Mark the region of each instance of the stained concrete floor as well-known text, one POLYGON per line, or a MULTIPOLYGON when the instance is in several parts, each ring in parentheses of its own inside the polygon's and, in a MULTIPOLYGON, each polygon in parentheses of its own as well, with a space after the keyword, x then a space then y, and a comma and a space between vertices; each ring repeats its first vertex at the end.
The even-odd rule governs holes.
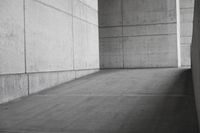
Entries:
POLYGON ((133 70, 105 70, 95 74, 70 82, 28 97, 5 104, 0 105, 0 132, 3 133, 197 133, 198 131, 194 100, 191 82, 191 75, 190 70, 184 69, 139 69, 133 70))

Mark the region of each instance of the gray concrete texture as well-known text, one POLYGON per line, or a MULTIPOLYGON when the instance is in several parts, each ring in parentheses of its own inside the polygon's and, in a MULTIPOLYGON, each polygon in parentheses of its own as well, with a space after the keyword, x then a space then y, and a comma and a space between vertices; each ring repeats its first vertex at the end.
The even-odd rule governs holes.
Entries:
POLYGON ((145 0, 141 1, 135 0, 99 0, 99 14, 100 36, 100 62, 102 68, 134 68, 157 67, 178 67, 177 38, 177 27, 176 23, 177 19, 176 12, 176 0, 145 0))
POLYGON ((5 75, 1 75, 0 78, 0 104, 11 101, 16 99, 20 99, 22 97, 37 93, 44 90, 49 89, 53 87, 82 77, 90 74, 95 73, 99 71, 99 69, 88 69, 84 70, 68 71, 49 72, 35 73, 23 74, 5 75))
POLYGON ((59 72, 41 73, 30 74, 28 75, 29 83, 29 87, 28 89, 30 94, 36 93, 41 91, 47 89, 54 87, 72 80, 74 80, 78 78, 80 78, 87 75, 94 73, 98 71, 98 69, 94 70, 93 69, 91 70, 87 70, 69 71, 59 72))
MULTIPOLYGON (((56 8, 63 4, 73 4, 73 7, 65 9, 69 12, 59 11, 63 9, 62 8, 58 10, 53 9, 38 2, 32 1, 26 2, 26 22, 27 58, 27 72, 52 71, 73 70, 73 66, 76 70, 83 69, 89 69, 98 68, 99 61, 98 48, 98 38, 97 15, 97 11, 94 9, 77 0, 69 2, 69 1, 62 1, 62 3, 53 5, 56 8), (73 9, 73 14, 69 14, 71 9, 73 9), (94 12, 91 16, 90 12, 94 12), (81 24, 84 22, 85 26, 81 24)), ((46 3, 49 4, 49 2, 46 3)))
POLYGON ((200 19, 199 15, 200 13, 200 9, 199 4, 200 6, 200 0, 195 0, 194 18, 194 22, 193 24, 194 28, 193 32, 192 47, 191 52, 192 50, 191 56, 192 54, 192 66, 193 78, 194 90, 195 90, 196 104, 198 113, 199 123, 199 128, 200 126, 200 29, 199 31, 200 27, 200 19))
POLYGON ((0 102, 8 101, 28 94, 23 92, 35 93, 39 91, 70 80, 75 79, 76 75, 79 77, 95 72, 99 69, 99 55, 98 22, 98 4, 97 0, 1 0, 0 5, 0 60, 1 62, 0 67, 1 89, 1 95, 4 95, 0 102), (21 84, 21 80, 26 81, 25 85, 21 84), (22 74, 26 75, 22 80, 21 77, 22 74), (15 83, 12 82, 13 76, 15 79, 15 83), (16 84, 16 87, 12 86, 12 84, 16 84), (10 83, 10 87, 7 87, 10 83))
POLYGON ((193 92, 191 81, 191 71, 186 69, 132 69, 124 70, 105 70, 90 76, 84 77, 72 82, 64 84, 28 97, 15 101, 6 104, 0 105, 0 132, 3 133, 81 133, 198 133, 198 127, 193 92))
POLYGON ((0 20, 0 63, 0 74, 13 73, 24 73, 25 71, 24 52, 24 27, 23 20, 24 22, 23 15, 23 0, 1 0, 0 5, 0 15, 1 19, 0 20))
POLYGON ((181 43, 181 65, 186 67, 191 66, 191 58, 190 54, 191 48, 192 38, 193 22, 194 3, 195 0, 180 0, 180 21, 181 25, 180 29, 181 43))
POLYGON ((52 71, 73 70, 73 41, 72 36, 73 38, 72 25, 72 16, 48 7, 38 2, 30 0, 25 2, 26 8, 25 12, 26 16, 25 15, 26 22, 25 20, 26 34, 26 56, 27 68, 27 72, 37 72, 52 71))
POLYGON ((17 98, 19 98, 23 96, 28 96, 28 76, 25 74, 19 74, 15 75, 6 75, 0 76, 0 104, 6 102, 13 100, 17 98))
POLYGON ((98 38, 98 28, 97 5, 97 1, 86 0, 82 1, 76 0, 75 1, 69 0, 30 0, 26 1, 20 0, 12 1, 14 0, 3 0, 1 3, 1 31, 1 56, 0 74, 13 74, 17 73, 32 72, 60 71, 73 70, 75 66, 76 70, 85 69, 94 69, 98 68, 99 61, 98 38), (85 24, 84 31, 81 30, 82 24, 83 23, 85 24), (78 52, 80 48, 83 52, 78 52), (85 44, 79 43, 85 41, 85 44), (81 59, 82 63, 78 63, 81 59), (84 50, 83 47, 87 47, 84 50), (77 30, 78 25, 80 26, 77 30))

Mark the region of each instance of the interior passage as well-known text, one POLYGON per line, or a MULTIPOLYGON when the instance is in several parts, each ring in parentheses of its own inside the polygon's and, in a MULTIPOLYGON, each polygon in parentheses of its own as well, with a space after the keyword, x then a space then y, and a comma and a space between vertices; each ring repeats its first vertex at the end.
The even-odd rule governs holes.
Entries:
POLYGON ((103 70, 97 73, 58 86, 48 90, 43 91, 39 93, 7 103, 0 105, 0 132, 3 133, 81 133, 198 133, 198 128, 193 91, 191 73, 189 69, 179 69, 170 68, 166 69, 126 69, 122 70, 118 69, 114 70, 103 70))

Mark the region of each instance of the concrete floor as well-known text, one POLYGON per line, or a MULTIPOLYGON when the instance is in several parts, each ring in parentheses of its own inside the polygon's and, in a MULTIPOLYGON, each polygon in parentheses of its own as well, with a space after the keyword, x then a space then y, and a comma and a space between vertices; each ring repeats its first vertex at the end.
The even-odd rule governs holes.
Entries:
POLYGON ((190 70, 184 69, 139 69, 133 70, 105 70, 100 72, 56 87, 28 97, 5 104, 0 105, 0 132, 3 133, 198 133, 197 119, 191 82, 191 75, 190 70))

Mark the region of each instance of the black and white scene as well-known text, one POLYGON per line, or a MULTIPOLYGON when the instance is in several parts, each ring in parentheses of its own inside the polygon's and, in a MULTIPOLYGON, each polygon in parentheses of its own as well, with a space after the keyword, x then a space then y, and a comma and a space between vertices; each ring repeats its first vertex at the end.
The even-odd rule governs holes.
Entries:
POLYGON ((200 0, 0 0, 0 133, 200 133, 200 35, 200 0))

